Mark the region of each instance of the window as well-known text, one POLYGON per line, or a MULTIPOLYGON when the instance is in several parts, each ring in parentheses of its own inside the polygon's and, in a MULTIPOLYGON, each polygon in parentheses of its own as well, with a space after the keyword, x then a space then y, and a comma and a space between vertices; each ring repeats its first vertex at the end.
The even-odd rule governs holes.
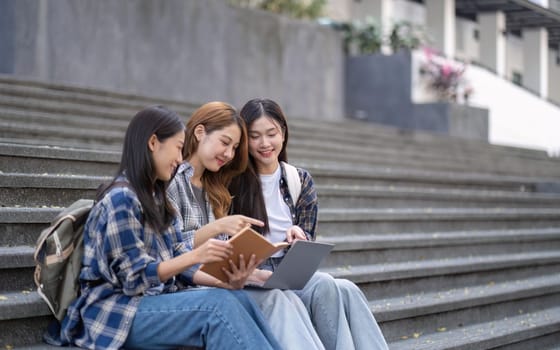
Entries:
POLYGON ((520 86, 522 86, 522 75, 521 73, 517 71, 513 71, 512 74, 512 82, 517 85, 520 86))

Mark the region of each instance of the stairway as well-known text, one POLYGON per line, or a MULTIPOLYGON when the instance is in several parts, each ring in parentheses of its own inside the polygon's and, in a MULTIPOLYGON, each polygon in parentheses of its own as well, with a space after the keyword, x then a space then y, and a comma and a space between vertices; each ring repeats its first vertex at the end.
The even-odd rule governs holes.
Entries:
MULTIPOLYGON (((449 138, 420 132, 414 133, 353 121, 336 122, 293 118, 290 122, 290 144, 288 150, 291 162, 308 169, 316 182, 320 203, 318 240, 336 243, 335 248, 320 269, 336 276, 352 280, 363 290, 392 349, 560 349, 560 160, 548 157, 544 152, 449 138)), ((127 122, 136 112, 147 105, 164 104, 186 117, 197 107, 193 104, 69 86, 60 86, 0 75, 0 281, 0 348, 31 349, 51 349, 41 343, 40 337, 50 318, 49 310, 36 293, 32 280, 34 243, 39 233, 60 210, 78 198, 92 198, 98 185, 112 177, 120 159, 120 148, 127 122)))

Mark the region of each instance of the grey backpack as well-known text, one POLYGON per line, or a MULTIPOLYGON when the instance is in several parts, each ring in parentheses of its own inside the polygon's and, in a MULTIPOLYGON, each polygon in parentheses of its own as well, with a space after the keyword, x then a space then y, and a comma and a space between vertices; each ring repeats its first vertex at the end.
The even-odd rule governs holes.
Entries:
POLYGON ((36 264, 34 278, 38 293, 45 301, 56 318, 60 321, 65 317, 67 308, 78 295, 80 286, 78 281, 81 267, 83 252, 83 229, 88 216, 94 204, 94 200, 80 199, 62 211, 52 222, 50 226, 43 230, 38 238, 34 254, 34 259, 36 264))

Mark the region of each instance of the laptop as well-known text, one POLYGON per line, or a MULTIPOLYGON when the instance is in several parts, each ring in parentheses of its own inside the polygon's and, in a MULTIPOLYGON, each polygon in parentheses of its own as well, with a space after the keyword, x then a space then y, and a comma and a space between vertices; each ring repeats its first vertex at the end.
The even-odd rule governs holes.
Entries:
POLYGON ((262 285, 250 284, 249 287, 269 289, 293 289, 295 290, 302 289, 316 271, 322 261, 330 252, 334 246, 333 244, 314 242, 310 241, 298 240, 291 247, 284 256, 277 268, 266 282, 262 285))

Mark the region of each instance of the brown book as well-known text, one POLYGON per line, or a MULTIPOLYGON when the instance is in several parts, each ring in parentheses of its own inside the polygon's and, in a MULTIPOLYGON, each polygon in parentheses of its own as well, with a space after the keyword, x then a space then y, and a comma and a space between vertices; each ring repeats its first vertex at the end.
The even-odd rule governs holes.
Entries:
POLYGON ((222 267, 226 268, 226 270, 231 270, 229 260, 232 260, 235 265, 239 267, 239 255, 242 253, 247 264, 252 254, 255 254, 257 260, 266 259, 278 251, 289 246, 289 243, 285 242, 281 242, 274 244, 270 242, 264 237, 250 227, 246 227, 240 231, 229 240, 233 247, 233 253, 230 259, 223 260, 218 262, 208 263, 201 266, 200 270, 209 274, 227 283, 228 279, 227 275, 222 271, 222 267))

